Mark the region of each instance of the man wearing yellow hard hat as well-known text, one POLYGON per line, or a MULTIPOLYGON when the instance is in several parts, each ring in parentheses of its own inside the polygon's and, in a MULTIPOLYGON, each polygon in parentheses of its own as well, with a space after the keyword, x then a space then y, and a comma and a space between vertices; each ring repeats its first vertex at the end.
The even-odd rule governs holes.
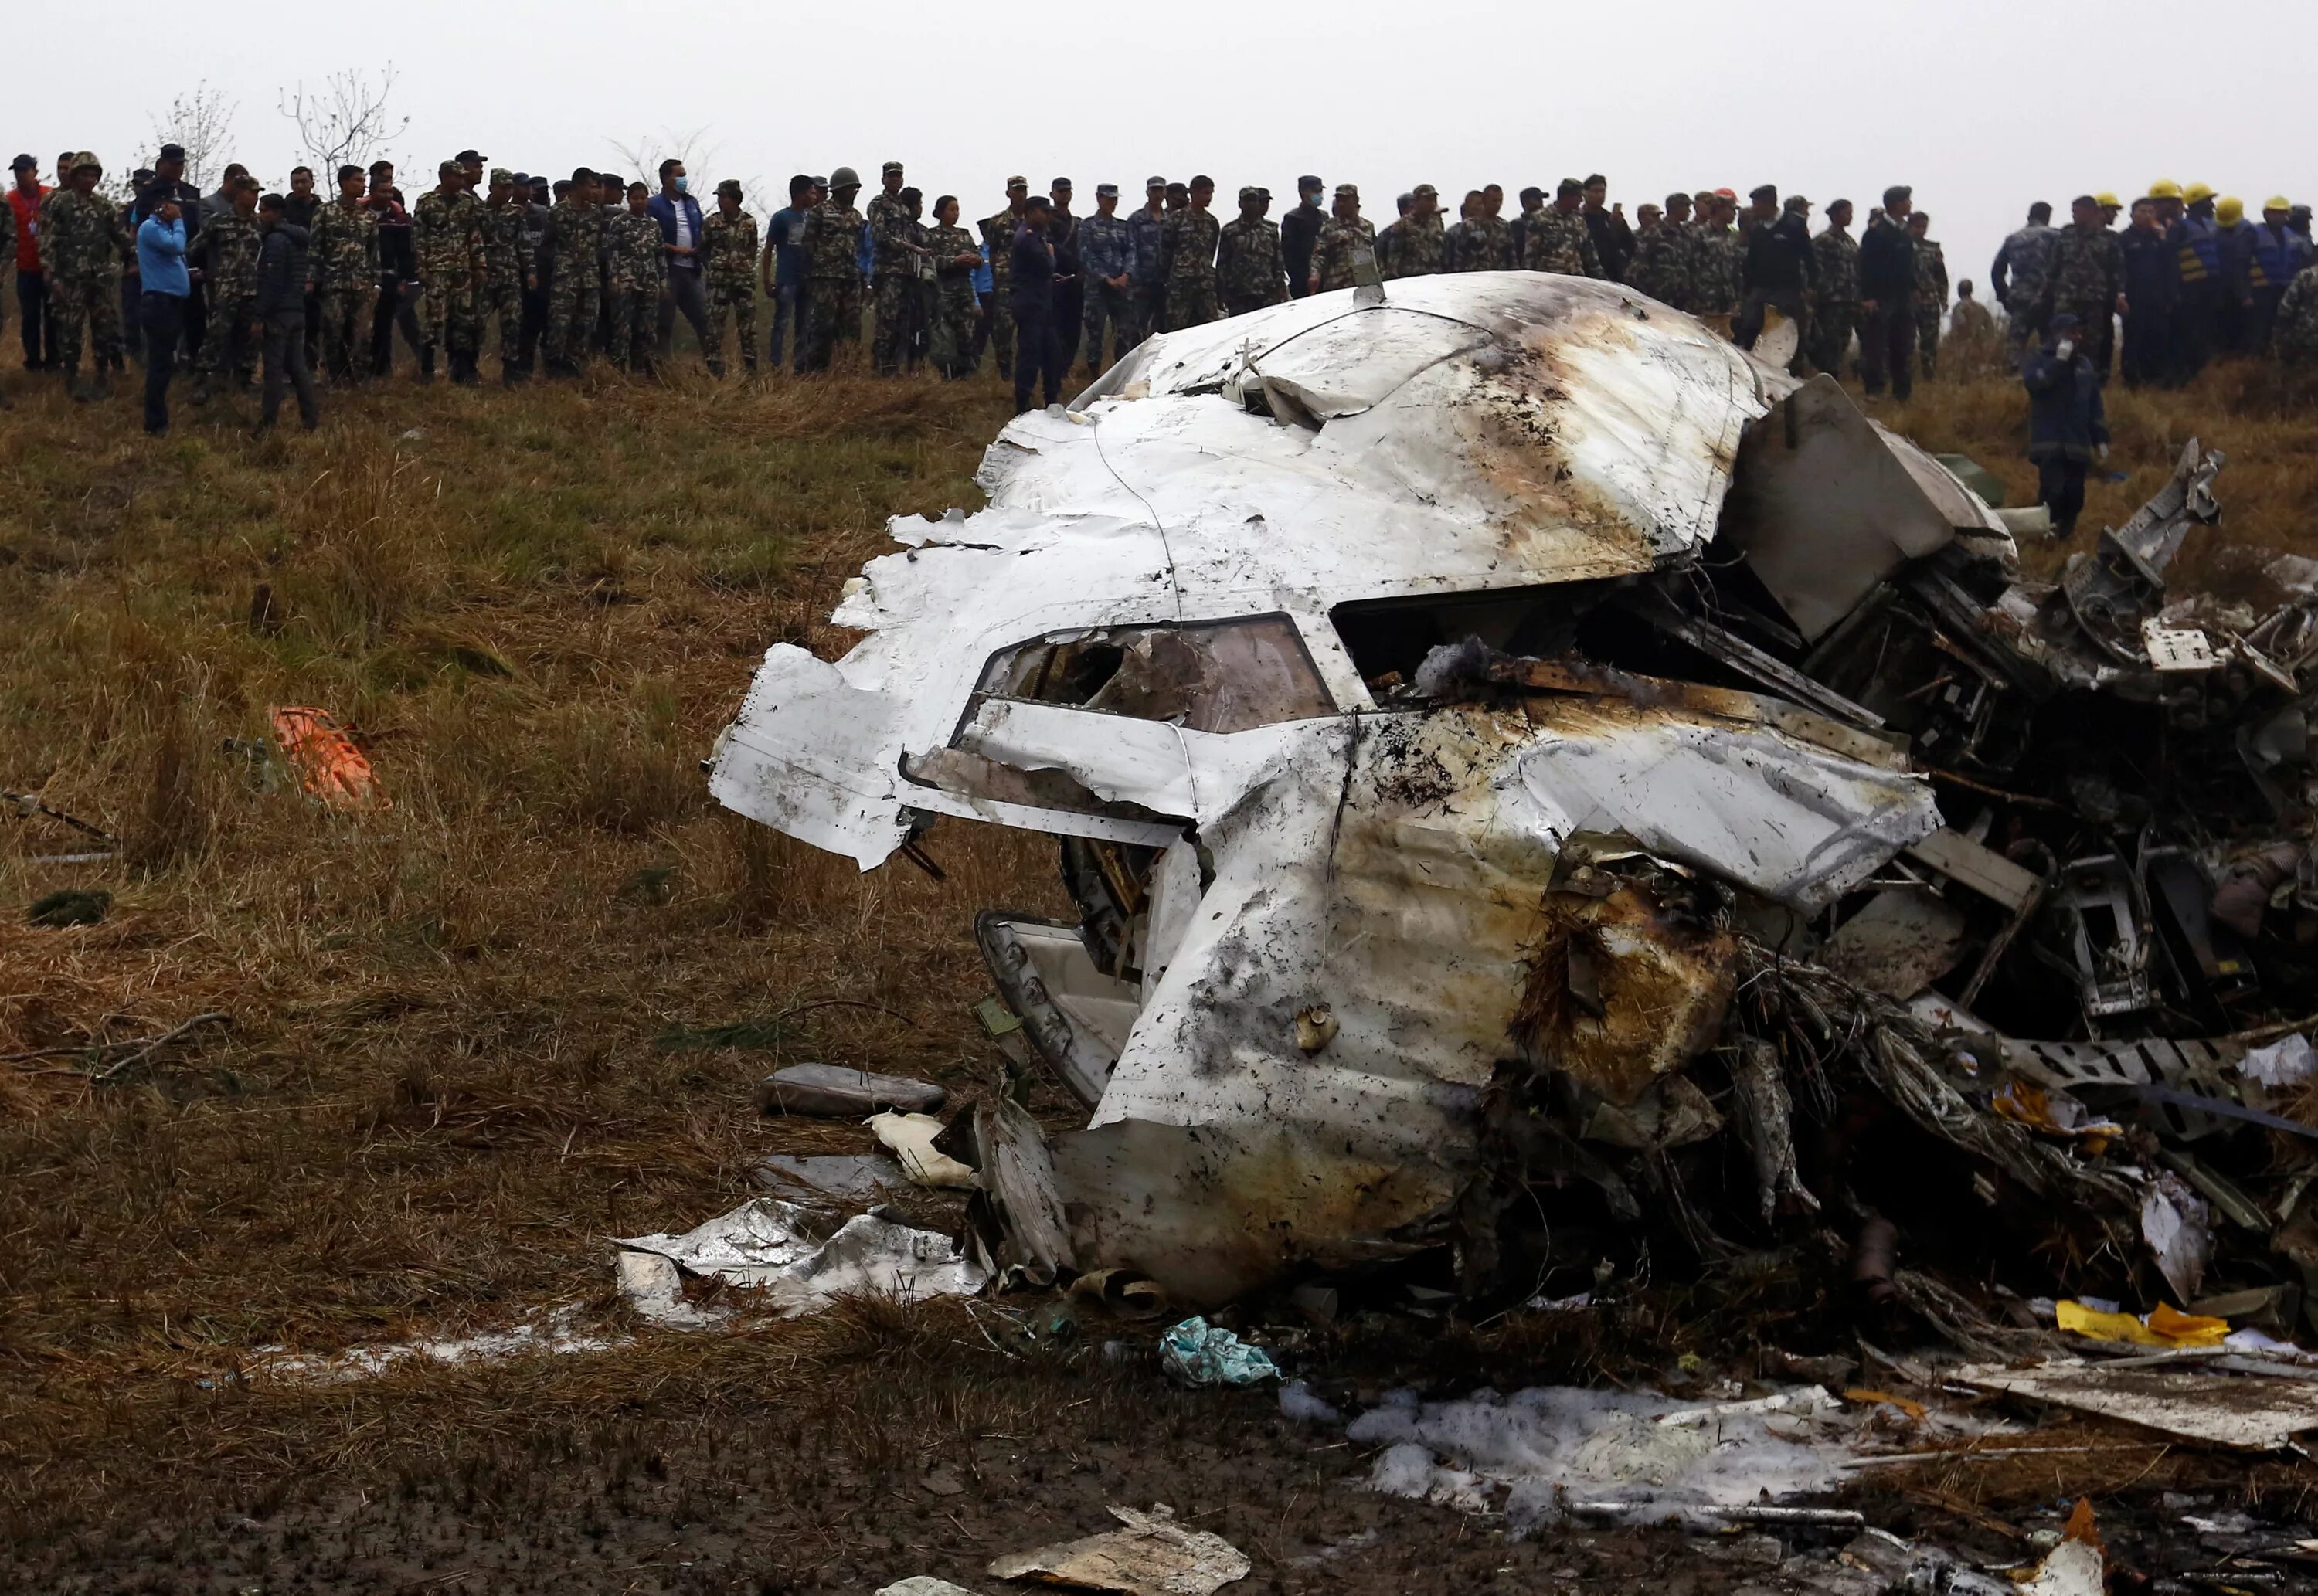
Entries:
POLYGON ((2181 295, 2174 328, 2176 345, 2175 381, 2187 381, 2197 377, 2210 358, 2215 340, 2222 274, 2218 228, 2214 214, 2215 194, 2209 185, 2194 181, 2179 189, 2180 217, 2169 228, 2169 238, 2178 249, 2180 271, 2181 295))
POLYGON ((2313 263, 2309 244, 2291 228, 2292 205, 2287 196, 2275 195, 2263 202, 2261 220, 2244 229, 2248 238, 2247 296, 2243 343, 2248 353, 2259 354, 2268 350, 2280 300, 2294 277, 2313 263))
POLYGON ((2116 230, 2118 218, 2125 207, 2113 191, 2098 191, 2095 196, 2104 227, 2111 230, 2116 230))
POLYGON ((2215 300, 2215 350, 2222 354, 2246 354, 2250 300, 2250 257, 2252 230, 2243 221, 2243 203, 2237 196, 2224 195, 2217 198, 2213 210, 2220 269, 2215 300))

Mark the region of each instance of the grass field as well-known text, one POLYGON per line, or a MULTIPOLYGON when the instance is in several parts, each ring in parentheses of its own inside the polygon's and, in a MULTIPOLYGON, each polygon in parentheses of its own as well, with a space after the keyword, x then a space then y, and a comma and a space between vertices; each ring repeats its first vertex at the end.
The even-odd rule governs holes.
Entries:
MULTIPOLYGON (((511 1546, 565 1476, 594 1493, 554 1509, 575 1547, 703 1520, 781 1455, 812 1474, 763 1486, 787 1503, 831 1501, 1037 1428, 1081 1436, 1094 1484, 1151 1495, 1134 1471, 1227 1443, 1216 1408, 1127 1376, 1030 1368, 986 1347, 957 1313, 864 1310, 480 1369, 414 1368, 347 1385, 238 1379, 261 1348, 315 1352, 499 1325, 574 1302, 588 1324, 620 1331, 605 1237, 693 1224, 748 1194, 747 1163, 770 1148, 857 1150, 858 1127, 772 1125, 750 1109, 749 1085, 777 1063, 824 1058, 977 1086, 989 1066, 967 1008, 985 985, 965 931, 976 907, 1062 908, 1047 844, 958 823, 931 838, 946 882, 898 864, 867 877, 711 806, 698 766, 770 641, 840 652, 849 638, 822 619, 893 514, 976 505, 972 471, 1010 407, 996 381, 620 379, 509 391, 394 384, 326 398, 321 431, 248 442, 254 399, 183 407, 174 435, 148 443, 128 396, 85 408, 10 372, 15 406, 0 416, 0 778, 117 836, 122 856, 99 864, 39 864, 88 840, 45 818, 0 822, 0 1503, 23 1569, 112 1569, 85 1588, 205 1589, 238 1568, 222 1524, 271 1523, 272 1589, 440 1586, 413 1524, 494 1524, 511 1546), (317 807, 261 755, 269 707, 318 705, 356 729, 392 807, 349 815, 317 807), (281 1523, 355 1500, 382 1513, 369 1555, 319 1530, 287 1542, 281 1523), (100 924, 31 928, 25 906, 66 886, 112 894, 100 924), (140 1038, 211 1012, 229 1017, 95 1081, 140 1038), (771 1047, 690 1045, 708 1026, 771 1021, 771 1047), (139 1587, 127 1568, 181 1571, 139 1587), (1081 1430, 1052 1417, 1083 1398, 1081 1430)), ((2111 397, 2118 482, 2096 484, 2080 544, 2146 497, 2192 433, 2233 456, 2219 484, 2232 538, 2306 552, 2318 423, 2248 369, 2225 369, 2183 394, 2111 397)), ((2032 498, 2017 386, 1997 376, 1934 383, 1878 416, 1931 447, 1968 452, 2032 498)), ((753 1588, 656 1571, 639 1589, 840 1589, 911 1541, 891 1529, 832 1533, 819 1509, 793 1538, 735 1543, 753 1588)), ((1281 1473, 1248 1538, 1276 1519, 1275 1574, 1303 1524, 1281 1473)), ((1225 1411, 1246 1448, 1292 1447, 1254 1398, 1225 1411)), ((1253 1487, 1218 1466, 1170 1500, 1237 1502, 1253 1487)), ((1007 1474, 966 1463, 984 1520, 1007 1474)))

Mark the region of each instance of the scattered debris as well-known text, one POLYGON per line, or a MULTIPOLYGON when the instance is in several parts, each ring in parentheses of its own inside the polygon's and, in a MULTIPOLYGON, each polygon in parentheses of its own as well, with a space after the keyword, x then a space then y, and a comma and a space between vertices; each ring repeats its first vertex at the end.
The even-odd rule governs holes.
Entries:
POLYGON ((947 1127, 930 1114, 884 1112, 871 1116, 867 1122, 878 1142, 896 1155, 908 1179, 918 1185, 940 1188, 970 1188, 975 1185, 975 1170, 936 1147, 935 1143, 947 1127))
POLYGON ((1177 1525, 1172 1509, 1162 1502, 1146 1513, 1117 1505, 1109 1510, 1126 1528, 993 1560, 986 1570, 993 1577, 1132 1596, 1209 1596, 1225 1585, 1244 1578, 1253 1567, 1249 1559, 1217 1535, 1177 1525))
POLYGON ((98 826, 49 805, 36 794, 21 793, 0 789, 0 804, 13 810, 22 818, 40 816, 53 820, 98 840, 110 844, 117 841, 112 835, 98 826))
POLYGON ((870 1154, 798 1155, 775 1153, 763 1158, 750 1170, 754 1179, 777 1193, 799 1188, 828 1197, 877 1200, 908 1184, 902 1168, 895 1161, 870 1154))
POLYGON ((760 1291, 767 1305, 789 1315, 810 1311, 841 1295, 880 1295, 911 1300, 977 1293, 988 1278, 974 1261, 959 1257, 948 1236, 907 1225, 877 1211, 853 1216, 824 1237, 808 1209, 777 1198, 762 1197, 678 1235, 662 1233, 620 1239, 619 1283, 624 1296, 639 1314, 656 1322, 682 1325, 702 1322, 680 1294, 684 1276, 706 1277, 760 1291), (637 1253, 673 1267, 630 1260, 637 1253))
POLYGON ((571 1304, 551 1310, 535 1310, 508 1328, 351 1349, 337 1354, 296 1353, 277 1346, 260 1349, 240 1372, 245 1378, 330 1385, 374 1376, 420 1361, 462 1365, 499 1362, 525 1357, 574 1354, 609 1349, 625 1340, 585 1328, 585 1305, 571 1304))
POLYGON ((112 902, 111 892, 99 889, 61 889, 47 893, 31 903, 26 914, 27 924, 39 928, 58 928, 100 924, 109 912, 112 902))
POLYGON ((2089 1502, 2080 1498, 2062 1532, 2062 1538, 2019 1584, 2020 1596, 2103 1596, 2107 1588, 2104 1554, 2089 1502))
POLYGON ((0 1056, 0 1063, 24 1063, 49 1058, 76 1058, 82 1061, 80 1071, 97 1082, 112 1080, 198 1030, 215 1026, 230 1026, 233 1018, 225 1012, 210 1012, 195 1016, 156 1036, 109 1041, 88 1041, 54 1045, 0 1056))
POLYGON ((1244 1343, 1232 1331, 1209 1324, 1203 1317, 1193 1316, 1168 1329, 1158 1342, 1162 1367, 1169 1376, 1185 1385, 1244 1387, 1281 1377, 1278 1366, 1264 1349, 1244 1343))
POLYGON ((2106 1365, 2074 1358, 2053 1360, 2017 1369, 1990 1365, 1964 1365, 1951 1372, 1956 1381, 2060 1407, 2124 1420, 2187 1440, 2245 1450, 2279 1450, 2318 1426, 2318 1371, 2282 1361, 2263 1368, 2251 1359, 2231 1358, 2229 1372, 2191 1368, 2178 1363, 2150 1365, 2124 1360, 2106 1365))
POLYGON ((316 707, 277 706, 269 713, 275 741, 299 774, 305 791, 328 807, 345 811, 381 810, 391 805, 367 758, 345 729, 328 713, 316 707))
POLYGON ((938 1113, 946 1099, 946 1089, 935 1084, 824 1063, 799 1063, 777 1071, 758 1084, 756 1101, 761 1113, 860 1118, 887 1108, 908 1114, 938 1113))
POLYGON ((933 1576, 917 1575, 881 1587, 875 1592, 875 1596, 977 1596, 976 1592, 933 1576))

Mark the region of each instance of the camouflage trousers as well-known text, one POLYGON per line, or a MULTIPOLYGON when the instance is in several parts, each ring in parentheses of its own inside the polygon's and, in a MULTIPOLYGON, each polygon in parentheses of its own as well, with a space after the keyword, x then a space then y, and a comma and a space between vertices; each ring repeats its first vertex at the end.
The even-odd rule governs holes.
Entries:
POLYGON ((720 376, 724 372, 725 326, 729 315, 737 336, 739 349, 744 367, 752 373, 759 368, 756 329, 757 284, 753 279, 744 282, 707 284, 707 309, 710 340, 704 352, 710 372, 720 376))
POLYGON ((124 351, 119 294, 112 281, 102 276, 70 281, 57 273, 50 307, 53 366, 69 377, 76 372, 85 335, 94 345, 94 365, 100 370, 121 358, 124 351))
POLYGON ((804 354, 798 369, 804 371, 827 370, 840 342, 859 343, 861 333, 861 290, 858 277, 848 276, 840 278, 817 277, 813 280, 804 354))
POLYGON ((972 369, 975 363, 974 340, 978 305, 970 280, 962 277, 944 280, 934 300, 931 324, 929 329, 928 358, 944 376, 956 377, 972 369))
POLYGON ((1927 378, 1934 375, 1936 357, 1941 341, 1942 312, 1937 307, 1918 306, 1915 313, 1918 331, 1918 345, 1921 373, 1927 378))
POLYGON ((1858 309, 1855 302, 1822 303, 1814 308, 1810 354, 1810 363, 1817 371, 1838 376, 1855 327, 1858 309))
POLYGON ((1110 328, 1114 350, 1112 360, 1122 357, 1139 342, 1137 317, 1129 290, 1114 287, 1098 279, 1087 284, 1083 310, 1083 342, 1082 347, 1090 371, 1101 372, 1109 366, 1103 355, 1106 322, 1110 328))
POLYGON ((1172 282, 1167 288, 1167 330, 1172 331, 1207 324, 1220 318, 1217 285, 1213 281, 1189 280, 1172 282))
POLYGON ((472 287, 461 284, 439 291, 431 286, 424 291, 418 310, 427 345, 439 350, 470 353, 480 350, 483 322, 482 309, 472 287))
MULTIPOLYGON (((649 372, 654 369, 657 315, 661 286, 656 280, 642 287, 621 288, 613 294, 609 356, 630 372, 649 372)), ((508 347, 515 347, 515 340, 504 330, 502 336, 508 347)), ((715 314, 712 298, 712 317, 721 334, 722 321, 715 314)), ((519 298, 515 325, 519 328, 520 310, 519 298)))
POLYGON ((375 309, 378 290, 372 283, 327 287, 319 293, 320 322, 319 331, 323 372, 334 381, 349 381, 356 379, 355 361, 359 354, 366 367, 372 318, 375 309))
POLYGON ((878 374, 890 375, 898 373, 909 348, 917 297, 915 277, 890 273, 875 279, 875 330, 873 348, 874 365, 878 374))
POLYGON ((599 318, 597 278, 593 269, 572 268, 555 273, 549 291, 545 335, 545 359, 550 371, 576 370, 584 364, 591 350, 599 318))
POLYGON ((1277 303, 1284 302, 1288 296, 1283 289, 1276 285, 1269 291, 1261 290, 1252 292, 1235 292, 1226 297, 1226 314, 1236 317, 1277 303))
POLYGON ((1008 298, 1007 285, 1002 282, 993 290, 988 303, 989 325, 988 345, 993 352, 996 368, 1002 379, 1011 379, 1015 345, 1015 322, 1008 298))
POLYGON ((206 379, 217 373, 229 357, 236 381, 246 381, 254 374, 256 363, 256 312, 254 294, 231 296, 213 295, 210 298, 204 338, 193 362, 196 377, 206 379))
MULTIPOLYGON (((484 319, 496 319, 499 330, 499 352, 503 376, 521 369, 523 292, 519 282, 498 282, 490 285, 484 319)), ((480 354, 480 336, 477 347, 480 354)))

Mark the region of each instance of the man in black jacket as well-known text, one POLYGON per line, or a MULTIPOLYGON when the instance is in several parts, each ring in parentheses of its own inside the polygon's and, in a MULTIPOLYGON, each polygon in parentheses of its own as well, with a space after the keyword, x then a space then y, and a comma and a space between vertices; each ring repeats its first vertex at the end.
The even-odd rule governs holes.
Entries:
POLYGON ((295 390, 304 429, 313 431, 319 424, 319 413, 305 343, 305 304, 309 271, 307 256, 308 229, 288 220, 285 197, 274 193, 260 199, 257 208, 262 234, 257 268, 255 316, 262 333, 264 371, 261 418, 252 436, 264 437, 274 426, 281 407, 285 376, 295 390))
POLYGON ((1321 229, 1328 219, 1323 181, 1316 175, 1307 175, 1298 177, 1298 204, 1280 220, 1280 248, 1291 297, 1305 297, 1309 291, 1312 260, 1321 229))
POLYGON ((1905 403, 1912 395, 1912 357, 1918 335, 1913 309, 1915 273, 1913 242, 1906 228, 1912 207, 1911 189, 1901 184, 1885 190, 1882 214, 1868 229, 1860 243, 1861 376, 1867 397, 1880 397, 1888 378, 1893 397, 1905 403))
POLYGON ((1803 324, 1812 282, 1815 258, 1808 229, 1809 201, 1792 195, 1782 209, 1775 186, 1765 184, 1752 191, 1753 212, 1743 229, 1745 249, 1742 266, 1743 300, 1734 332, 1740 347, 1752 350, 1762 334, 1768 309, 1775 308, 1797 326, 1798 345, 1791 366, 1801 366, 1803 324))

